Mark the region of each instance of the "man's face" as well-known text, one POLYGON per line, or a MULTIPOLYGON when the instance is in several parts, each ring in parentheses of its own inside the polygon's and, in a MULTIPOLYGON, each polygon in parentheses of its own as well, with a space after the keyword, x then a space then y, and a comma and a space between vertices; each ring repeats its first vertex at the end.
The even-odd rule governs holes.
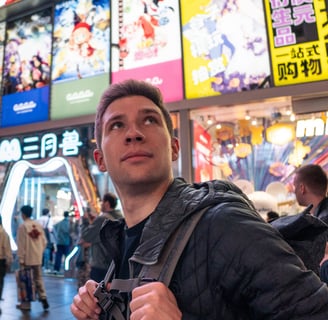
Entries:
POLYGON ((103 126, 101 150, 95 149, 94 156, 100 171, 108 171, 115 185, 118 187, 125 185, 133 185, 143 183, 156 183, 166 181, 172 178, 171 162, 178 158, 179 145, 177 139, 171 137, 166 126, 164 118, 159 108, 150 100, 142 96, 132 96, 115 100, 108 107, 103 116, 102 122, 103 126))

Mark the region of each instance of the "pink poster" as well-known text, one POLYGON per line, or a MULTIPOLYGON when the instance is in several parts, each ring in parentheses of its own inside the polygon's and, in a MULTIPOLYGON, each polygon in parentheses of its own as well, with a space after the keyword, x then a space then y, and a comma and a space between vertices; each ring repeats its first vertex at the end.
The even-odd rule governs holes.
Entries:
POLYGON ((175 0, 151 1, 132 1, 116 0, 112 2, 112 30, 112 47, 111 52, 112 66, 111 82, 114 83, 129 78, 133 78, 148 81, 160 88, 164 96, 165 102, 176 101, 183 99, 182 69, 181 52, 180 19, 179 1, 175 0))

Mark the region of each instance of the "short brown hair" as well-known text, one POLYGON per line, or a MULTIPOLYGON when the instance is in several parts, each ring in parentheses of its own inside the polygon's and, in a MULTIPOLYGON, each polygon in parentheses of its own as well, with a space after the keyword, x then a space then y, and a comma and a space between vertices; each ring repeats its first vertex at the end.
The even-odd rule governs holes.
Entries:
POLYGON ((167 128, 171 136, 174 136, 173 125, 172 120, 169 113, 164 104, 162 95, 159 89, 147 82, 133 79, 129 79, 122 82, 110 85, 104 92, 98 105, 97 110, 95 121, 95 136, 98 149, 101 148, 102 132, 103 127, 102 120, 103 116, 108 106, 113 102, 118 99, 131 96, 143 96, 149 99, 159 108, 162 113, 164 117, 167 128))
POLYGON ((323 168, 319 165, 313 164, 309 164, 301 167, 296 170, 297 181, 303 183, 310 189, 312 193, 317 195, 320 196, 326 196, 327 192, 328 182, 327 175, 323 168))

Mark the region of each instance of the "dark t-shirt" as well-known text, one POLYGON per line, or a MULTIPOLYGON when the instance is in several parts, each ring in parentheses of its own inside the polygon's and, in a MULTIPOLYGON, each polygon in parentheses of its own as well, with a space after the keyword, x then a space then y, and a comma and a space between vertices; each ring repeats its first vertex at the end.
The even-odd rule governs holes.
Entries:
POLYGON ((142 221, 136 225, 130 228, 126 228, 125 231, 125 236, 124 240, 121 245, 121 256, 122 258, 118 276, 118 278, 122 279, 126 279, 130 278, 129 273, 129 263, 128 261, 130 257, 131 257, 138 246, 140 241, 141 235, 145 224, 148 219, 149 218, 147 218, 142 221))

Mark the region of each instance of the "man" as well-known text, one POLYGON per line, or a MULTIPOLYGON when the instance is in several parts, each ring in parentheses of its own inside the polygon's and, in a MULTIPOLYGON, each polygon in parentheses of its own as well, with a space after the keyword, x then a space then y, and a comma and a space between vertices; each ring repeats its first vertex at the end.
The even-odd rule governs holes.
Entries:
MULTIPOLYGON (((328 289, 312 271, 307 271, 301 260, 275 230, 259 216, 252 204, 239 188, 228 182, 214 181, 198 184, 189 184, 180 179, 174 179, 171 164, 178 159, 179 142, 173 135, 172 123, 158 90, 146 82, 129 80, 110 86, 103 95, 97 110, 95 129, 97 145, 94 156, 100 170, 109 173, 122 204, 125 221, 107 221, 101 231, 101 238, 114 262, 116 278, 123 279, 137 277, 142 264, 155 263, 172 232, 195 212, 210 207, 198 223, 176 267, 169 288, 159 282, 150 282, 134 289, 126 302, 126 319, 204 319, 208 320, 221 319, 302 319, 321 320, 328 319, 328 289)), ((94 294, 98 284, 90 279, 74 298, 71 310, 76 319, 98 319, 101 311, 94 294)))
POLYGON ((106 219, 114 220, 122 217, 119 211, 115 210, 118 201, 116 196, 111 193, 107 193, 103 196, 101 208, 101 213, 94 219, 93 214, 89 215, 89 226, 82 225, 82 239, 83 241, 91 244, 91 265, 90 278, 98 282, 104 279, 110 263, 111 261, 104 246, 101 242, 99 233, 102 225, 106 219))
POLYGON ((62 260, 63 256, 66 258, 70 251, 71 243, 72 245, 71 230, 71 223, 69 219, 69 213, 68 211, 64 211, 64 217, 61 221, 54 225, 55 233, 56 231, 57 245, 57 249, 55 257, 54 272, 54 274, 58 274, 60 272, 62 264, 62 260))
MULTIPOLYGON (((42 267, 41 269, 43 253, 46 246, 46 238, 42 226, 36 221, 31 219, 33 208, 28 205, 21 206, 21 212, 23 223, 19 226, 17 234, 18 241, 17 244, 17 254, 20 266, 21 269, 28 268, 32 269, 36 291, 45 311, 49 308, 46 292, 42 275, 42 267)), ((24 301, 17 305, 17 308, 24 310, 30 310, 31 306, 30 302, 24 301)))
MULTIPOLYGON (((309 164, 300 167, 296 170, 294 178, 294 190, 297 202, 302 206, 307 206, 312 205, 311 214, 320 219, 328 225, 328 202, 327 191, 328 183, 327 174, 320 165, 314 164, 309 164)), ((328 243, 326 246, 325 255, 322 260, 320 270, 320 277, 324 282, 328 283, 328 243)))
POLYGON ((10 270, 11 265, 13 260, 12 250, 11 249, 9 236, 3 227, 2 222, 2 218, 0 215, 0 300, 3 300, 2 293, 3 293, 4 281, 5 276, 8 270, 10 270))

